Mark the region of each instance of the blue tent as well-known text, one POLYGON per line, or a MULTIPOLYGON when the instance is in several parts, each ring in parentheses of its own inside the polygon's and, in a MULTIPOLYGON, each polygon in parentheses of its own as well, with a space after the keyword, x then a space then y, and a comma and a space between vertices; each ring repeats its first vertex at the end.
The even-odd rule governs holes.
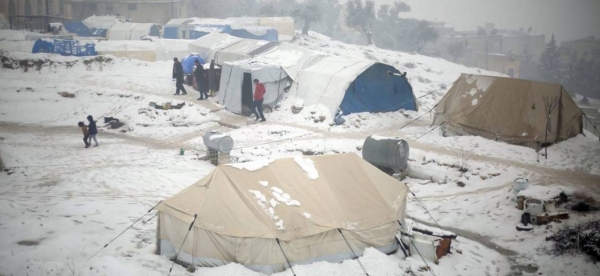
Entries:
POLYGON ((237 37, 241 38, 250 39, 262 40, 271 41, 278 41, 278 32, 276 29, 264 27, 248 27, 246 28, 240 28, 232 29, 230 34, 237 37))
POLYGON ((182 64, 183 70, 185 74, 190 75, 194 72, 193 71, 195 64, 195 60, 197 60, 201 63, 199 64, 204 64, 205 62, 200 56, 193 54, 195 55, 189 55, 183 58, 181 62, 182 64))
POLYGON ((91 43, 87 43, 83 46, 76 40, 64 40, 56 39, 52 40, 38 39, 34 44, 32 51, 32 53, 50 53, 59 54, 65 56, 93 56, 97 55, 95 48, 95 44, 91 43))
POLYGON ((417 110, 417 106, 412 87, 405 76, 399 76, 394 74, 401 74, 398 70, 391 66, 379 63, 376 63, 361 74, 353 81, 347 90, 340 106, 340 110, 345 114, 363 112, 385 112, 396 111, 401 109, 410 110, 417 110))

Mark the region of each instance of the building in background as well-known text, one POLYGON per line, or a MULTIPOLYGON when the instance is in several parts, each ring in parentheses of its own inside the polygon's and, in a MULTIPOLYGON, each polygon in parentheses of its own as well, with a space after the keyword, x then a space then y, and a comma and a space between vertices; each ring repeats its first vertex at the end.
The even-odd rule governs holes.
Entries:
POLYGON ((537 60, 543 52, 545 48, 545 36, 536 34, 530 29, 526 30, 522 29, 518 30, 499 30, 495 28, 494 24, 489 23, 479 27, 474 31, 458 32, 437 22, 434 26, 440 35, 437 41, 426 48, 426 53, 434 56, 438 56, 451 61, 488 70, 499 72, 516 78, 520 78, 520 65, 522 60, 528 57, 532 59, 537 60))
POLYGON ((124 17, 128 20, 135 22, 148 23, 165 24, 170 20, 174 18, 183 18, 187 17, 187 0, 90 0, 72 0, 73 12, 75 20, 82 20, 93 15, 116 15, 124 17))
POLYGON ((600 40, 593 37, 590 37, 578 40, 566 41, 561 43, 560 48, 561 62, 566 63, 573 62, 583 59, 589 62, 592 61, 596 62, 600 62, 600 40))
POLYGON ((25 15, 29 16, 34 15, 46 15, 67 18, 71 18, 71 1, 67 0, 0 0, 0 12, 7 20, 12 15, 25 15))
POLYGON ((22 29, 32 31, 44 32, 48 31, 47 27, 49 23, 63 23, 67 21, 72 17, 71 0, 0 0, 0 18, 5 22, 0 22, 0 27, 15 29, 22 29))

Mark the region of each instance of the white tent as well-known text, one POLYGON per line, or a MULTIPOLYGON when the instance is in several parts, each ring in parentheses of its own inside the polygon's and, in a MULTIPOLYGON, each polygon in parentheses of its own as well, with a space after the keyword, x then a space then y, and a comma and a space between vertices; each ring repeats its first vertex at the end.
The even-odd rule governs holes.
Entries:
MULTIPOLYGON (((150 23, 131 23, 127 22, 125 23, 121 23, 115 24, 108 30, 107 37, 108 40, 141 40, 142 37, 151 35, 152 29, 157 28, 156 24, 150 23)), ((157 33, 158 29, 155 30, 157 33)))
POLYGON ((347 89, 354 80, 367 69, 375 64, 375 62, 366 60, 355 60, 334 56, 304 56, 296 66, 285 68, 286 72, 290 71, 294 82, 289 92, 290 95, 304 100, 305 105, 312 105, 321 104, 330 109, 332 115, 335 115, 345 95, 347 89))
POLYGON ((267 64, 266 63, 249 60, 245 60, 231 63, 227 62, 223 64, 222 68, 219 93, 218 94, 218 102, 225 106, 228 111, 240 114, 245 112, 244 106, 250 108, 252 103, 255 87, 251 80, 257 79, 264 84, 267 92, 264 97, 263 106, 269 106, 273 109, 279 101, 288 82, 287 75, 281 67, 267 64))
POLYGON ((131 23, 127 22, 125 23, 115 24, 108 30, 107 37, 108 40, 130 40, 132 31, 135 27, 137 23, 131 23))
POLYGON ((131 31, 130 38, 130 40, 140 40, 143 38, 142 37, 151 35, 152 28, 156 26, 156 24, 150 23, 137 23, 131 31))
POLYGON ((238 42, 244 39, 231 36, 227 34, 219 33, 213 33, 204 36, 200 38, 189 43, 188 47, 188 51, 192 53, 196 53, 206 61, 210 63, 210 60, 214 59, 215 55, 218 51, 238 42))

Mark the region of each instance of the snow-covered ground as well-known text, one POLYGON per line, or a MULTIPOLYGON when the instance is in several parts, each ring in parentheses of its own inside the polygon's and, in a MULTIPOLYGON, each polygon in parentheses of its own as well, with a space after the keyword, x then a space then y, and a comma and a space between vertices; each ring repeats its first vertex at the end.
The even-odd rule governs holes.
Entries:
MULTIPOLYGON (((9 172, 0 172, 0 275, 166 275, 172 263, 168 258, 155 255, 156 220, 153 211, 92 259, 88 259, 160 200, 173 195, 209 173, 215 166, 199 159, 205 154, 201 135, 210 129, 231 135, 235 142, 231 160, 241 162, 295 156, 352 152, 360 155, 365 138, 372 134, 403 137, 410 145, 409 176, 405 181, 418 198, 409 195, 408 215, 418 224, 435 224, 421 203, 443 228, 457 233, 459 237, 453 244, 453 253, 441 259, 439 264, 429 263, 436 275, 600 275, 600 269, 582 255, 552 256, 546 252, 551 243, 544 239, 561 225, 555 223, 526 232, 515 231, 521 214, 512 201, 512 181, 525 176, 532 184, 554 192, 565 191, 568 195, 585 194, 600 199, 600 145, 597 137, 580 136, 550 147, 547 159, 530 149, 474 137, 443 137, 430 127, 431 117, 426 113, 444 94, 461 73, 478 73, 480 69, 468 68, 439 59, 345 44, 323 38, 303 37, 294 43, 342 56, 363 57, 389 63, 407 72, 420 106, 419 112, 402 111, 379 114, 362 113, 345 116, 346 124, 332 127, 329 120, 315 123, 315 118, 328 113, 318 108, 306 108, 299 114, 291 113, 292 99, 285 101, 280 109, 268 114, 266 123, 256 123, 249 118, 228 113, 212 101, 196 101, 197 93, 188 87, 188 96, 175 96, 170 62, 144 62, 118 58, 90 62, 88 58, 63 57, 20 52, 18 46, 25 45, 19 33, 0 31, 0 36, 14 41, 0 41, 0 49, 10 49, 10 59, 48 60, 40 69, 0 69, 0 155, 9 172), (84 149, 81 132, 75 125, 89 114, 100 120, 99 148, 84 149), (114 117, 126 124, 116 130, 104 125, 103 117, 114 117), (164 110, 153 107, 151 103, 158 105, 184 103, 181 109, 164 110), (61 97, 61 92, 73 93, 75 98, 61 97), (410 127, 398 129, 419 117, 410 127), (185 155, 179 155, 180 149, 186 149, 185 155)), ((418 255, 404 259, 401 252, 388 256, 369 248, 360 259, 370 275, 431 275, 418 255)), ((297 275, 364 275, 356 260, 348 260, 340 264, 323 262, 293 267, 297 275)), ((237 264, 216 268, 200 268, 193 274, 176 264, 172 275, 260 275, 237 264)), ((600 217, 599 213, 573 214, 566 224, 600 217)), ((293 275, 288 270, 276 275, 293 275)))

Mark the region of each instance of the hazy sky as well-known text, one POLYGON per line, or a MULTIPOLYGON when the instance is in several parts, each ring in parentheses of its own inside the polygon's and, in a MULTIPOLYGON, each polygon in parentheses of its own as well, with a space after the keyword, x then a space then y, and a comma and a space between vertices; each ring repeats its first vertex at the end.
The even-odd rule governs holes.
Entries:
MULTIPOLYGON (((600 39, 600 0, 403 0, 412 7, 412 12, 403 16, 431 20, 443 21, 452 25, 458 30, 472 30, 486 22, 494 22, 497 28, 504 29, 515 29, 532 27, 539 33, 547 34, 547 41, 554 32, 558 41, 583 38, 592 35, 600 39)), ((378 4, 393 3, 395 0, 375 0, 378 4)))

